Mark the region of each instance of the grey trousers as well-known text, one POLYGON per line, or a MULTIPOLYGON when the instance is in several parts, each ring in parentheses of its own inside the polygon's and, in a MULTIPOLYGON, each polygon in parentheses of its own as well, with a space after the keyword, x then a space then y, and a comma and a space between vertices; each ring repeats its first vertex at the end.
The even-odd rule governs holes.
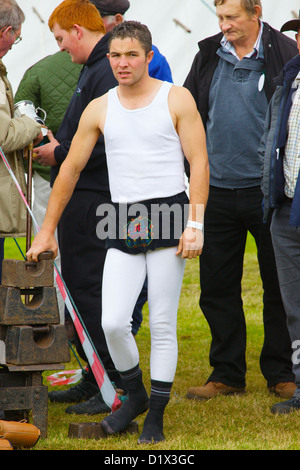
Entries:
POLYGON ((295 395, 300 397, 300 227, 297 227, 289 225, 289 220, 292 200, 286 200, 281 207, 275 210, 272 219, 271 228, 271 232, 274 249, 278 275, 282 298, 287 317, 287 325, 291 340, 293 350, 292 355, 293 370, 297 387, 295 395))

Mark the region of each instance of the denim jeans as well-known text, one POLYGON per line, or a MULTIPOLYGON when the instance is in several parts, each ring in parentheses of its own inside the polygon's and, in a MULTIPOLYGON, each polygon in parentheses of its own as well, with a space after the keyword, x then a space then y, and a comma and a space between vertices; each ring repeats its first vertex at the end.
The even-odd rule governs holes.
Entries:
POLYGON ((260 357, 260 368, 269 388, 280 382, 294 381, 291 358, 291 344, 286 323, 286 316, 281 298, 269 225, 262 222, 262 194, 259 186, 234 190, 211 187, 205 215, 204 234, 204 248, 200 260, 200 279, 201 287, 200 306, 210 326, 212 337, 210 352, 210 364, 214 368, 209 380, 219 381, 230 386, 245 387, 246 363, 246 325, 243 307, 241 285, 245 247, 248 231, 252 234, 256 242, 259 267, 264 290, 263 301, 264 342, 260 357))
POLYGON ((280 208, 275 210, 272 218, 271 231, 275 254, 282 297, 287 316, 287 322, 293 349, 293 369, 296 379, 295 383, 299 389, 296 394, 300 396, 300 308, 300 228, 289 225, 289 219, 291 207, 291 200, 286 200, 280 208))

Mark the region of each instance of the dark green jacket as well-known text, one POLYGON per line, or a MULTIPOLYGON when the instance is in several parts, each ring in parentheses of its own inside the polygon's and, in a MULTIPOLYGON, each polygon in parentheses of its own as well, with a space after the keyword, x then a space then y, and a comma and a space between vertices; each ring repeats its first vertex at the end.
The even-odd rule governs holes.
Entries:
MULTIPOLYGON (((15 96, 15 103, 24 100, 29 100, 33 102, 36 108, 39 107, 45 110, 47 114, 46 125, 53 133, 55 136, 75 89, 82 66, 81 65, 72 63, 71 59, 68 53, 60 51, 52 55, 47 56, 35 64, 26 71, 20 83, 15 96)), ((40 174, 44 179, 50 181, 50 167, 44 167, 35 161, 33 164, 33 170, 40 174)), ((45 138, 43 143, 48 142, 47 138, 45 138)))

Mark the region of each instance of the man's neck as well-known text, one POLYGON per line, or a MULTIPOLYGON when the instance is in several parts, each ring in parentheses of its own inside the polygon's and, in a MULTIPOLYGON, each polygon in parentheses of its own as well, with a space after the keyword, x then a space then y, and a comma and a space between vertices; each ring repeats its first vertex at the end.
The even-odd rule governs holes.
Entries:
POLYGON ((159 80, 152 78, 147 74, 143 79, 136 83, 130 86, 119 84, 118 91, 119 98, 121 102, 126 108, 131 109, 137 109, 148 106, 152 101, 156 95, 162 83, 159 80))
POLYGON ((85 44, 83 49, 85 61, 83 63, 87 62, 87 61, 93 50, 100 40, 103 38, 104 34, 97 34, 93 33, 95 34, 90 34, 88 38, 86 38, 85 44))

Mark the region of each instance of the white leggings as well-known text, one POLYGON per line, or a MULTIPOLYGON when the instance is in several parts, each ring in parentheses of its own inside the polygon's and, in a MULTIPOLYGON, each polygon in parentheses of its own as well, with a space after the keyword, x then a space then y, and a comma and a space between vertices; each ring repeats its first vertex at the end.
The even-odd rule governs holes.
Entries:
POLYGON ((139 355, 136 343, 131 331, 131 322, 133 310, 147 275, 148 287, 149 322, 151 335, 151 346, 150 367, 151 379, 166 382, 173 382, 176 370, 178 350, 176 329, 177 325, 177 312, 184 271, 185 262, 180 255, 176 256, 177 247, 157 249, 153 251, 149 250, 146 254, 131 255, 114 248, 109 248, 107 253, 104 270, 102 295, 103 299, 102 324, 110 354, 117 370, 121 372, 129 370, 139 364, 139 355))

